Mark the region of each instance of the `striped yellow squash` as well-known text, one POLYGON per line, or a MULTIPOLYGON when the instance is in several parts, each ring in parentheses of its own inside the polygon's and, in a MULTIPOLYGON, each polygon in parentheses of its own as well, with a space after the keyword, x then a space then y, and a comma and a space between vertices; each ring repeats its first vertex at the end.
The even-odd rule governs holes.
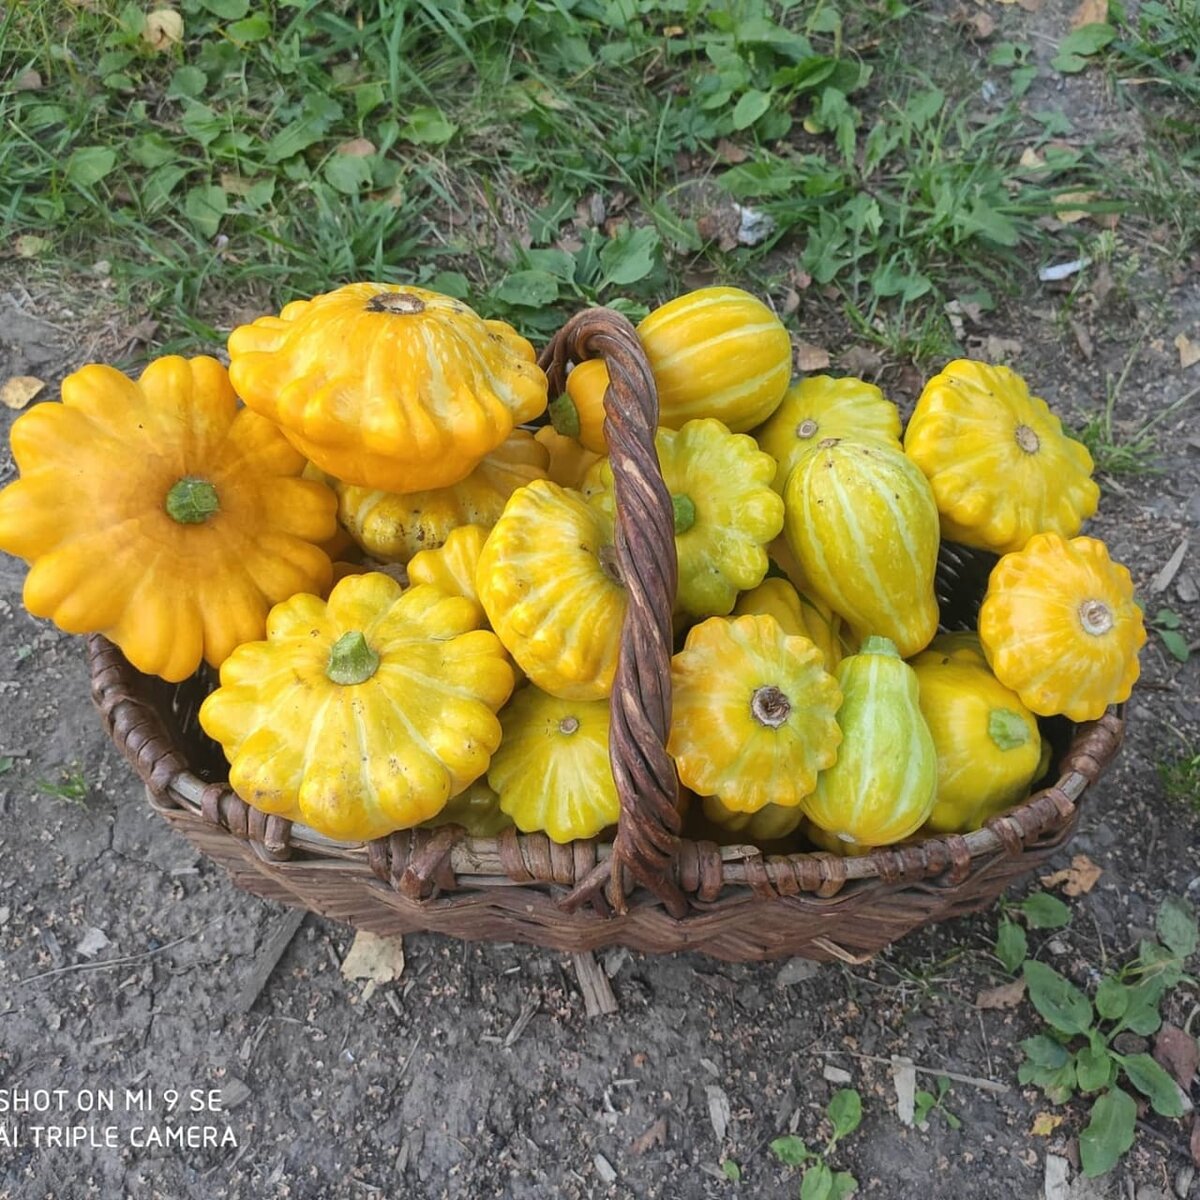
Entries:
POLYGON ((856 378, 817 375, 806 377, 789 387, 780 406, 755 435, 761 448, 777 460, 778 469, 773 485, 782 496, 790 472, 800 457, 829 437, 877 441, 901 450, 899 411, 877 386, 856 378))
POLYGON ((890 846, 916 831, 928 819, 936 800, 937 760, 933 739, 920 707, 917 672, 901 660, 894 644, 884 637, 870 637, 864 643, 860 653, 841 661, 836 676, 843 698, 836 717, 843 736, 836 763, 819 774, 815 790, 800 802, 810 821, 849 845, 890 846))
POLYGON ((745 432, 762 423, 780 403, 791 376, 792 356, 790 338, 780 319, 756 297, 735 287, 710 287, 680 296, 650 313, 636 329, 651 366, 659 396, 661 426, 677 429, 690 419, 708 417, 719 419, 733 432, 745 432))
POLYGON ((857 636, 880 635, 894 641, 905 658, 925 648, 937 632, 938 614, 934 585, 939 529, 938 512, 927 479, 903 453, 881 444, 828 438, 796 465, 785 489, 785 535, 814 593, 849 622, 857 636))

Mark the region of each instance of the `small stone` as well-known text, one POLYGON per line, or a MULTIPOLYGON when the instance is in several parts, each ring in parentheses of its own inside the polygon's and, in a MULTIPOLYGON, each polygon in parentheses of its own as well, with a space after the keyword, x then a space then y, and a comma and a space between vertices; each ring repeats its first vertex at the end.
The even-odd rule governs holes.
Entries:
POLYGON ((617 1173, 611 1164, 603 1154, 597 1153, 594 1157, 593 1161, 597 1174, 606 1185, 611 1184, 617 1179, 617 1173))
POLYGON ((1187 1200, 1191 1190, 1196 1174, 1196 1167, 1190 1163, 1178 1169, 1174 1182, 1174 1189, 1177 1196, 1182 1200, 1187 1200))
POLYGON ((849 1085, 853 1082, 851 1073, 843 1069, 830 1065, 826 1065, 823 1069, 823 1078, 828 1082, 838 1085, 849 1085))
POLYGON ((782 966, 777 974, 776 981, 777 986, 784 987, 793 986, 813 978, 820 972, 820 965, 814 961, 799 957, 791 959, 782 966))
POLYGON ((245 1082, 234 1076, 229 1076, 221 1088, 221 1098, 223 1110, 230 1111, 237 1107, 252 1095, 251 1089, 245 1082))

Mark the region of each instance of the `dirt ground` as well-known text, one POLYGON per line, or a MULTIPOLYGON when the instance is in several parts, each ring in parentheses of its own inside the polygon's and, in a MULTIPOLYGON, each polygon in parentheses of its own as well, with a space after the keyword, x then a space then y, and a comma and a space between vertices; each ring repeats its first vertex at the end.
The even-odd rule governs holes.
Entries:
MULTIPOLYGON (((138 782, 106 739, 88 698, 82 643, 25 614, 20 602, 24 565, 0 555, 0 1097, 16 1088, 64 1089, 62 1101, 43 1114, 0 1114, 0 1127, 21 1127, 16 1146, 0 1145, 0 1199, 153 1198, 568 1197, 797 1197, 800 1179, 766 1148, 783 1131, 819 1141, 823 1109, 843 1071, 863 1095, 865 1121, 837 1150, 832 1165, 855 1172, 865 1196, 1022 1200, 1043 1195, 1048 1154, 1076 1161, 1081 1105, 1046 1137, 1030 1133, 1045 1098, 1017 1084, 1018 1042, 1036 1030, 1030 1007, 981 1011, 975 996, 1007 978, 993 956, 996 911, 915 933, 864 966, 729 965, 691 954, 656 958, 616 951, 603 956, 621 1011, 588 1020, 569 956, 518 946, 464 944, 435 935, 407 936, 403 976, 369 993, 339 973, 353 933, 310 914, 247 1011, 242 990, 288 911, 241 893, 146 808, 138 782), (975 1082, 952 1082, 945 1104, 963 1123, 956 1132, 935 1112, 926 1131, 900 1124, 889 1058, 894 1054, 975 1082), (89 1129, 81 1145, 33 1146, 33 1124, 89 1129), (214 1146, 153 1145, 168 1127, 211 1127, 214 1146), (203 1089, 203 1111, 168 1114, 171 1090, 203 1089), (114 1113, 83 1112, 91 1094, 114 1090, 114 1113), (725 1137, 719 1141, 710 1111, 722 1092, 729 1106, 725 1137), (741 1184, 728 1181, 719 1164, 728 1157, 741 1165, 741 1184), (115 1125, 118 1147, 91 1144, 115 1125), (148 1101, 145 1110, 126 1102, 126 1088, 148 1101)), ((1056 865, 1083 851, 1104 870, 1065 930, 1030 934, 1031 950, 1080 983, 1131 952, 1166 894, 1200 899, 1200 817, 1165 798, 1157 767, 1200 745, 1200 655, 1181 667, 1151 634, 1121 758, 1087 802, 1078 836, 1056 865)), ((1125 434, 1200 384, 1200 366, 1181 371, 1175 335, 1200 340, 1200 274, 1195 263, 1173 278, 1136 274, 1127 285, 1072 297, 1045 287, 967 330, 986 358, 1004 338, 1010 360, 1071 424, 1082 424, 1139 346, 1114 412, 1125 434)), ((1200 410, 1193 401, 1156 429, 1160 473, 1105 478, 1101 513, 1090 527, 1130 569, 1149 610, 1173 608, 1190 643, 1200 638, 1200 410), (1159 595, 1150 588, 1183 540, 1190 539, 1177 574, 1159 595)), ((11 275, 0 284, 0 376, 37 375, 54 391, 63 375, 92 359, 133 362, 146 351, 128 335, 147 314, 117 312, 97 323, 93 301, 26 291, 11 275)), ((1196 1196, 1184 1124, 1145 1115, 1133 1150, 1107 1178, 1057 1194, 1135 1200, 1196 1196)), ((15 473, 5 440, 14 413, 0 407, 0 485, 15 473)), ((1166 1015, 1183 1026, 1198 999, 1183 986, 1166 1015)), ((838 329, 801 330, 801 335, 837 345, 838 329)), ((881 383, 901 389, 905 376, 886 362, 881 383)))

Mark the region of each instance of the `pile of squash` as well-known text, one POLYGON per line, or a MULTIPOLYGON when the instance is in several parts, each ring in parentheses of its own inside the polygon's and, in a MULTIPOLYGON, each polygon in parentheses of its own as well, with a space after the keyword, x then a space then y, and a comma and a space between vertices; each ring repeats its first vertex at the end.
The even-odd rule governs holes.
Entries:
MULTIPOLYGON (((157 359, 134 381, 109 366, 89 365, 64 380, 61 403, 41 403, 15 421, 10 439, 20 478, 0 492, 0 548, 27 560, 26 608, 71 633, 103 633, 141 671, 179 682, 208 662, 221 676, 200 710, 200 725, 226 750, 232 788, 250 804, 341 840, 369 839, 415 825, 455 822, 484 837, 512 825, 563 842, 611 831, 620 811, 608 757, 609 705, 627 596, 613 547, 615 503, 603 408, 608 372, 599 360, 574 365, 562 396, 550 397, 531 345, 505 322, 483 320, 462 301, 413 287, 358 282, 234 330, 228 370, 212 357, 157 359)), ((1094 718, 1130 694, 1145 633, 1128 572, 1080 529, 1099 501, 1089 453, 1010 369, 959 359, 928 382, 902 435, 898 409, 871 383, 819 375, 793 382, 790 336, 769 307, 740 289, 714 286, 669 301, 637 326, 660 396, 657 455, 673 504, 678 565, 670 742, 694 836, 858 853, 929 832, 967 832, 1026 796, 1048 766, 1038 717, 1094 718), (997 554, 975 633, 939 634, 934 573, 940 537, 997 554)))

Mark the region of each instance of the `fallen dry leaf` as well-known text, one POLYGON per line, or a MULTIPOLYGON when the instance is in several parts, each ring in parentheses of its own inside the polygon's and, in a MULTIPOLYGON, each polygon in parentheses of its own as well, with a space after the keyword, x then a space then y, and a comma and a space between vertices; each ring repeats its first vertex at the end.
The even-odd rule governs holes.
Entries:
POLYGON ((1180 368, 1185 370, 1200 362, 1200 343, 1193 342, 1185 334, 1179 333, 1174 340, 1174 344, 1179 352, 1180 368))
POLYGON ((366 979, 375 984, 392 982, 402 975, 405 963, 402 937, 383 937, 361 930, 356 935, 350 949, 341 965, 341 974, 348 980, 366 979))
POLYGON ((1193 1117, 1193 1124, 1191 1133, 1189 1146, 1193 1162, 1200 1168, 1200 1112, 1193 1117))
POLYGON ((1101 262, 1093 275, 1091 289, 1097 308, 1102 307, 1114 288, 1115 284, 1109 267, 1106 262, 1101 262))
POLYGON ((794 313, 798 310, 800 302, 800 296, 798 291, 793 288, 788 288, 782 305, 780 309, 780 315, 785 317, 794 313))
POLYGON ((1030 1136, 1043 1137, 1049 1137, 1063 1122, 1064 1116, 1040 1111, 1036 1116, 1030 1131, 1030 1136))
POLYGON ((1025 169, 1034 170, 1045 168, 1045 160, 1037 152, 1033 147, 1026 147, 1021 156, 1018 164, 1025 169))
POLYGON ((1019 358, 1023 350, 1023 343, 1018 339, 1003 338, 998 336, 989 334, 985 339, 971 339, 970 343, 975 353, 980 354, 988 363, 1001 363, 1012 362, 1019 358))
POLYGON ((165 51, 182 40, 184 28, 183 17, 177 12, 170 9, 160 9, 150 13, 146 16, 142 37, 154 50, 165 51))
POLYGON ((994 34, 997 26, 996 20, 986 11, 978 11, 970 17, 966 23, 974 32, 976 37, 981 40, 989 38, 994 34))
POLYGON ((376 146, 368 139, 359 137, 339 144, 335 149, 335 153, 349 157, 368 157, 376 152, 376 146))
POLYGON ((915 1118, 916 1071, 912 1060, 906 1057, 893 1055, 891 1059, 893 1080, 897 1096, 897 1116, 901 1123, 912 1128, 915 1118))
POLYGON ((993 988, 983 990, 978 993, 975 1003, 978 1009, 1011 1009, 1016 1007, 1020 1002, 1025 990, 1026 985, 1024 979, 1017 979, 993 988))
POLYGON ((1074 224, 1089 216, 1088 212, 1080 209, 1076 206, 1090 203, 1098 198, 1098 193, 1091 191, 1062 192, 1054 197, 1054 209, 1057 220, 1064 224, 1074 224))
POLYGON ((725 138, 720 138, 717 143, 716 150, 718 159, 722 162, 731 165, 736 165, 746 161, 750 154, 746 150, 725 138))
POLYGON ((1063 893, 1071 898, 1090 892, 1103 873, 1102 868, 1098 867, 1086 854, 1078 854, 1073 857, 1069 867, 1040 878, 1040 882, 1047 887, 1056 887, 1062 885, 1063 893))
POLYGON ((0 402, 10 409, 18 410, 27 406, 45 386, 44 381, 34 376, 12 376, 0 388, 0 402))
POLYGON ((18 92, 27 91, 36 91, 41 89, 43 85, 42 77, 36 69, 29 68, 18 73, 12 83, 13 90, 18 92))
POLYGON ((705 1085, 710 1120, 718 1142, 723 1142, 732 1116, 729 1100, 725 1091, 717 1085, 705 1085))
POLYGON ((662 1146, 666 1144, 668 1131, 667 1122, 665 1116, 661 1116, 630 1144, 630 1153, 638 1156, 643 1155, 656 1146, 662 1146))
POLYGON ((795 344, 795 361, 799 370, 806 372, 820 371, 828 369, 831 364, 831 359, 828 351, 814 344, 798 340, 795 344))
POLYGON ((1164 1023, 1157 1034, 1152 1055, 1158 1063, 1172 1075, 1181 1088, 1188 1091, 1200 1065, 1200 1045, 1194 1037, 1176 1026, 1164 1023))
POLYGON ((37 235, 26 234, 16 237, 14 244, 14 253, 21 258, 36 258, 52 245, 49 240, 37 235))
POLYGON ((1082 322, 1074 318, 1069 318, 1069 323, 1084 360, 1090 362, 1094 354, 1094 346, 1090 334, 1082 322))
POLYGON ((882 357, 878 351, 864 346, 854 346, 841 355, 839 361, 840 366, 852 376, 865 379, 876 377, 882 368, 883 362, 882 357))
POLYGON ((1076 30, 1086 25, 1107 23, 1108 17, 1108 0, 1081 0, 1071 19, 1070 28, 1076 30))

